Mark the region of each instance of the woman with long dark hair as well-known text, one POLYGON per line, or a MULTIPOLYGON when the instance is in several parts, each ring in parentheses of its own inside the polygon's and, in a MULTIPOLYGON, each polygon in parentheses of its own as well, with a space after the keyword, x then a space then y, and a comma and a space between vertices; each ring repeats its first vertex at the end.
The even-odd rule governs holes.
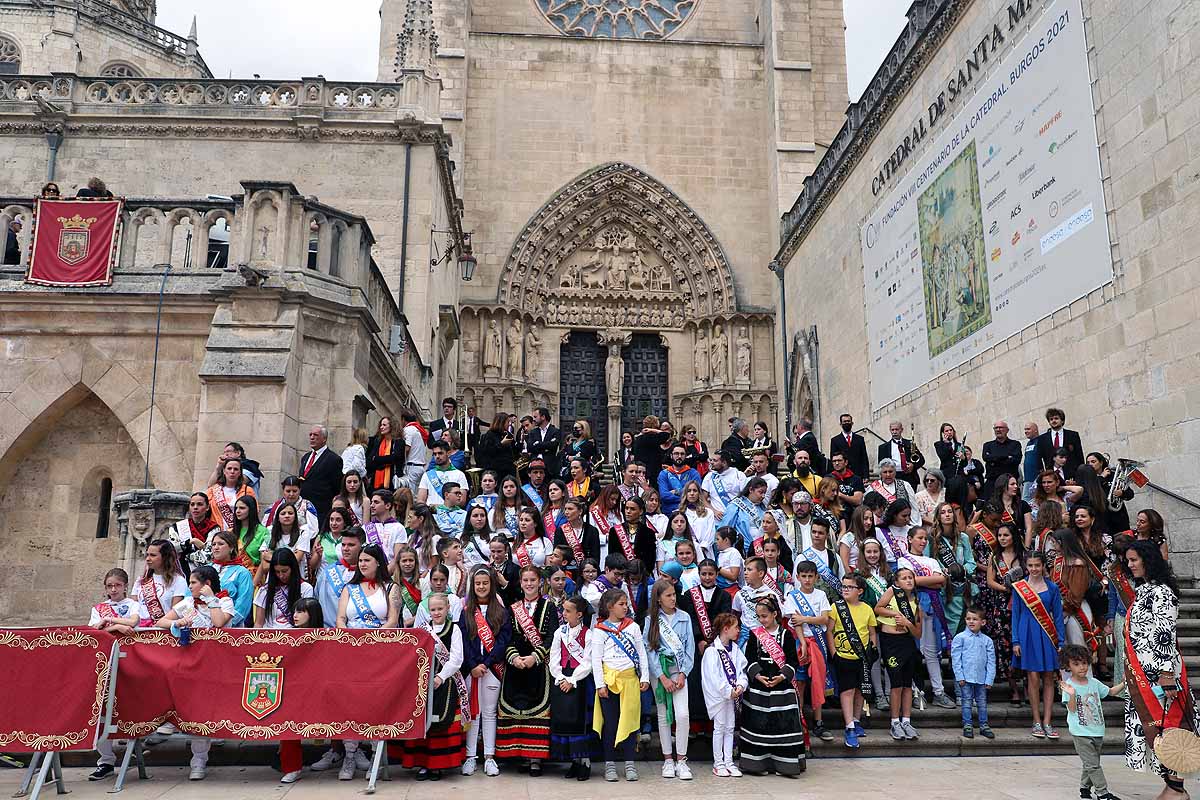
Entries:
POLYGON ((145 560, 146 567, 141 579, 133 586, 132 597, 142 603, 149 615, 148 624, 154 624, 163 618, 165 614, 188 595, 188 583, 184 579, 177 551, 170 541, 163 539, 153 541, 148 545, 145 560))
POLYGON ((524 496, 518 480, 515 476, 508 474, 499 482, 499 499, 492 510, 491 517, 492 530, 496 533, 504 536, 511 541, 516 538, 518 529, 518 514, 524 504, 524 496))
POLYGON ((1014 526, 1018 536, 1024 538, 1026 531, 1032 530, 1032 510, 1030 505, 1021 498, 1021 485, 1015 475, 1001 474, 993 485, 993 494, 990 502, 1001 510, 1001 522, 1014 526))
POLYGON ((1169 560, 1167 538, 1165 532, 1165 523, 1161 514, 1154 509, 1148 508, 1140 511, 1137 514, 1133 531, 1136 540, 1149 540, 1159 546, 1164 560, 1169 560))
POLYGON ((475 695, 472 705, 475 715, 467 732, 466 758, 462 768, 463 775, 473 775, 476 769, 479 733, 482 729, 485 775, 494 776, 500 774, 496 760, 497 712, 507 650, 512 633, 509 611, 498 594, 495 574, 489 566, 478 566, 470 572, 468 597, 460 618, 464 657, 462 669, 470 678, 470 691, 475 695))
POLYGON ((294 627, 294 614, 296 606, 301 598, 314 596, 311 584, 301 580, 299 563, 292 551, 286 548, 279 548, 273 554, 265 586, 259 588, 254 597, 254 628, 289 629, 294 627))
POLYGON ((1179 587, 1171 568, 1153 542, 1136 540, 1126 549, 1124 556, 1136 586, 1136 595, 1127 615, 1125 641, 1129 695, 1125 715, 1125 748, 1127 764, 1132 770, 1153 772, 1163 779, 1165 786, 1158 798, 1168 800, 1189 798, 1181 777, 1161 764, 1154 751, 1154 740, 1167 728, 1180 727, 1195 732, 1200 728, 1178 644, 1179 587))
POLYGON ((497 758, 527 760, 530 777, 541 775, 543 761, 550 756, 550 673, 546 662, 558 620, 557 609, 542 594, 542 570, 538 567, 530 565, 521 568, 519 581, 522 593, 521 599, 511 605, 511 639, 505 653, 506 668, 503 676, 498 708, 496 754, 497 758))
POLYGON ((394 477, 403 474, 405 456, 403 439, 396 439, 400 431, 390 416, 382 416, 379 421, 376 434, 368 440, 366 448, 366 479, 369 489, 394 489, 394 477))
POLYGON ((984 611, 988 634, 993 639, 996 655, 996 682, 1008 679, 1011 692, 1011 704, 1015 707, 1020 705, 1024 686, 1023 676, 1019 670, 1012 668, 1009 656, 1012 647, 1011 604, 1012 583, 1025 577, 1024 558, 1025 552, 1023 542, 1011 525, 1003 522, 997 529, 996 544, 988 561, 986 573, 986 584, 981 590, 975 603, 984 611))
POLYGON ((1091 653, 1096 653, 1099 645, 1096 634, 1095 615, 1088 601, 1089 588, 1093 578, 1093 565, 1073 528, 1065 528, 1053 533, 1054 555, 1049 571, 1050 577, 1058 586, 1062 595, 1065 625, 1064 632, 1065 643, 1085 645, 1091 653))
POLYGON ((363 479, 355 472, 349 472, 343 475, 339 494, 334 498, 342 500, 344 506, 351 514, 349 523, 347 527, 364 524, 369 521, 369 500, 363 486, 363 479))
POLYGON ((509 420, 509 415, 505 412, 497 412, 490 426, 481 436, 473 451, 476 464, 482 469, 492 471, 501 476, 512 475, 516 473, 514 462, 519 450, 517 439, 509 420))

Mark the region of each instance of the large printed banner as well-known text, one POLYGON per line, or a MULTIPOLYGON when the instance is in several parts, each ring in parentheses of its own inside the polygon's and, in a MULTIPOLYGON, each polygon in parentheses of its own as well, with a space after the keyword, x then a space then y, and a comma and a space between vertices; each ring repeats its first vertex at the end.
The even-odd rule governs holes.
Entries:
POLYGON ((122 655, 118 672, 114 720, 121 734, 137 738, 148 735, 164 722, 173 722, 182 732, 209 737, 258 740, 313 738, 392 739, 420 738, 425 735, 427 703, 433 657, 433 639, 426 631, 414 629, 362 630, 322 629, 306 630, 198 629, 186 646, 165 630, 139 632, 119 640, 122 655))
POLYGON ((90 750, 94 747, 107 696, 115 638, 110 634, 88 628, 0 629, 0 751, 19 752, 90 750))
POLYGON ((54 200, 38 199, 35 214, 35 228, 27 281, 41 285, 72 287, 110 285, 116 259, 123 200, 54 200))
MULTIPOLYGON (((864 222, 861 230, 869 343, 872 409, 877 410, 1112 280, 1112 263, 1102 186, 1081 0, 1055 0, 1011 48, 1007 57, 975 82, 975 91, 938 139, 923 144, 927 120, 919 118, 895 158, 906 156, 912 144, 912 166, 864 222)), ((979 49, 998 48, 1010 31, 1003 13, 963 69, 968 76, 979 61, 979 49)), ((940 115, 936 101, 927 111, 931 122, 940 115)))

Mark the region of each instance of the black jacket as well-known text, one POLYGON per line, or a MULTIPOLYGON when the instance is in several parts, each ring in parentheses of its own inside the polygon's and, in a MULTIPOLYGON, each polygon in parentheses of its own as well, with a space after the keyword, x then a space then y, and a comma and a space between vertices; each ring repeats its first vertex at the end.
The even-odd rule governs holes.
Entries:
POLYGON ((850 443, 847 443, 845 433, 839 433, 831 439, 829 454, 830 458, 839 453, 845 453, 850 470, 866 481, 870 473, 870 466, 869 457, 863 437, 856 433, 852 434, 850 443))
POLYGON ((514 461, 519 450, 515 438, 506 444, 502 440, 509 432, 489 428, 480 438, 473 451, 476 465, 480 468, 486 470, 494 470, 501 480, 506 476, 515 475, 514 461))
POLYGON ((960 472, 963 462, 958 457, 956 450, 961 445, 957 441, 947 442, 939 438, 934 447, 939 460, 939 468, 947 480, 960 472))
POLYGON ((826 474, 829 469, 826 457, 821 450, 818 442, 812 431, 805 431, 791 446, 789 450, 788 470, 792 469, 794 453, 802 449, 809 453, 811 466, 814 472, 821 475, 826 474))
POLYGON ((985 443, 982 450, 982 460, 986 466, 985 483, 986 496, 991 496, 991 485, 999 475, 1007 473, 1021 480, 1021 464, 1024 454, 1024 448, 1020 442, 1011 438, 1002 443, 993 439, 985 443))
MULTIPOLYGON (((910 473, 903 473, 897 464, 897 476, 915 489, 919 487, 920 481, 917 470, 925 466, 925 460, 923 454, 913 455, 911 440, 901 438, 900 446, 909 464, 913 469, 910 473)), ((877 451, 878 461, 892 457, 892 440, 879 444, 877 451)))
POLYGON ((332 499, 340 490, 343 466, 342 458, 331 449, 327 448, 308 469, 306 474, 305 467, 312 451, 303 453, 296 474, 304 478, 300 492, 302 497, 313 504, 318 514, 319 525, 324 526, 332 504, 332 499))
POLYGON ((558 474, 558 456, 561 438, 559 429, 551 423, 544 432, 538 427, 532 428, 526 437, 526 447, 530 457, 541 456, 546 462, 546 472, 548 477, 558 474))
POLYGON ((405 445, 402 438, 393 439, 391 445, 391 453, 385 456, 379 454, 379 450, 384 438, 377 435, 370 437, 366 449, 366 461, 367 477, 364 485, 368 491, 381 488, 392 490, 392 486, 374 485, 376 471, 390 466, 394 475, 403 475, 405 467, 405 445))
POLYGON ((740 471, 744 471, 749 465, 749 461, 743 454, 743 450, 751 446, 751 441, 742 438, 736 434, 732 434, 723 441, 720 449, 727 454, 730 465, 734 467, 740 471))
MULTIPOLYGON (((594 559, 600 565, 600 537, 599 530, 593 525, 585 517, 580 539, 585 559, 594 559)), ((570 546, 560 526, 556 529, 552 543, 556 546, 570 546)), ((569 567, 578 576, 583 564, 573 564, 569 567)))
POLYGON ((662 468, 665 456, 661 445, 671 438, 670 433, 663 431, 650 431, 636 434, 634 438, 633 451, 635 460, 642 462, 646 467, 647 479, 651 486, 657 486, 657 477, 662 468))
MULTIPOLYGON (((1067 462, 1064 469, 1065 473, 1073 477, 1077 469, 1084 464, 1085 455, 1078 432, 1064 428, 1062 432, 1062 445, 1068 452, 1067 462)), ((1053 469, 1055 449, 1052 429, 1047 431, 1038 436, 1037 445, 1037 453, 1043 469, 1053 469)), ((1025 481, 1031 481, 1036 476, 1025 476, 1025 481)))

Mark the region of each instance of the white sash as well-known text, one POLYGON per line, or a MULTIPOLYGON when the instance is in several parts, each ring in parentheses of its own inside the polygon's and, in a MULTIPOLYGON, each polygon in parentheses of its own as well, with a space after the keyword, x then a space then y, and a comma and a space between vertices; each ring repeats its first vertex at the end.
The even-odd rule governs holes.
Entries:
POLYGON ((671 651, 669 657, 678 663, 683 654, 683 644, 679 636, 674 630, 669 620, 664 614, 659 613, 659 627, 660 643, 664 645, 671 651))

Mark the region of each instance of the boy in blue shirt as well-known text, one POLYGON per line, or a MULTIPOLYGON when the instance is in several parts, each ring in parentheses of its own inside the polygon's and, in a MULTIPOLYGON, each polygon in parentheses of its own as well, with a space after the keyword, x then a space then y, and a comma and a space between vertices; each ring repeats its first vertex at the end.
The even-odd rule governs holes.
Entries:
POLYGON ((1120 800, 1108 788, 1100 760, 1105 728, 1101 700, 1111 693, 1119 693, 1126 685, 1122 682, 1109 688, 1090 675, 1091 652, 1082 645, 1066 645, 1060 655, 1060 666, 1070 672, 1068 680, 1059 683, 1068 713, 1068 727, 1077 753, 1081 759, 1080 797, 1101 800, 1120 800))
POLYGON ((961 703, 964 738, 973 739, 973 733, 971 705, 973 700, 977 709, 981 736, 990 740, 995 736, 988 723, 987 700, 987 691, 994 681, 996 666, 995 650, 993 640, 981 631, 984 621, 984 614, 980 608, 973 606, 965 611, 966 629, 955 636, 951 646, 952 664, 955 678, 960 688, 959 693, 961 703))

